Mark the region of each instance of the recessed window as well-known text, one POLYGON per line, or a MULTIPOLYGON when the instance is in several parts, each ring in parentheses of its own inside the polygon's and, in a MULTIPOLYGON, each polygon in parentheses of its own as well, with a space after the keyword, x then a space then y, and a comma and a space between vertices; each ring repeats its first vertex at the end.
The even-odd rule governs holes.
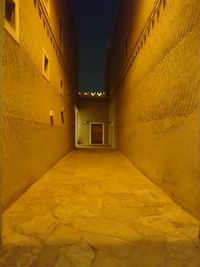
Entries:
POLYGON ((59 34, 60 36, 59 37, 61 46, 63 42, 63 27, 62 20, 60 17, 59 22, 59 34))
POLYGON ((160 13, 158 9, 156 13, 157 15, 157 19, 159 19, 160 15, 160 13))
POLYGON ((6 0, 5 5, 5 27, 8 32, 18 41, 19 27, 19 12, 18 1, 16 0, 6 0))
POLYGON ((64 113, 65 112, 61 111, 61 121, 63 125, 64 123, 64 113))
POLYGON ((60 80, 59 85, 59 91, 61 96, 63 96, 63 80, 60 80))
POLYGON ((163 9, 165 9, 166 5, 166 0, 163 0, 163 9))
POLYGON ((50 120, 50 124, 52 128, 54 124, 54 112, 55 111, 51 110, 49 112, 50 120))
POLYGON ((15 19, 16 15, 15 12, 16 14, 16 9, 15 11, 16 7, 14 1, 10 0, 7 0, 6 3, 6 10, 5 15, 6 19, 14 29, 15 27, 15 23, 16 23, 15 19))
POLYGON ((126 34, 125 41, 125 59, 127 59, 128 55, 128 37, 126 34))
POLYGON ((43 52, 43 74, 47 80, 50 80, 50 63, 49 58, 46 52, 45 51, 44 49, 43 52))

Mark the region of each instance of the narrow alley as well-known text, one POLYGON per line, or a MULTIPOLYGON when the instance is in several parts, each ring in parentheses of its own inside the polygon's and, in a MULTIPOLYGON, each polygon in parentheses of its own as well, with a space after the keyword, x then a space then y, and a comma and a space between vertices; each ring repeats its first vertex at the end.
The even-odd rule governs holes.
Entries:
POLYGON ((200 0, 23 0, 0 0, 0 198, 0 267, 200 267, 200 102, 200 0))
POLYGON ((200 267, 200 240, 198 239, 199 221, 184 211, 178 206, 158 187, 151 182, 136 169, 121 153, 113 150, 92 150, 76 150, 72 151, 38 181, 8 209, 3 214, 3 242, 6 249, 1 267, 15 266, 26 267, 146 267, 159 267, 163 266, 174 267, 200 267))

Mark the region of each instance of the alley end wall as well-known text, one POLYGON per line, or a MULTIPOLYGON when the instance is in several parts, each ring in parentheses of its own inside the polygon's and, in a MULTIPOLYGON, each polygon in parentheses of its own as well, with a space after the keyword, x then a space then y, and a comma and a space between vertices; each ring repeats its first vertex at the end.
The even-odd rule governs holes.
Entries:
POLYGON ((200 219, 200 133, 199 129, 200 107, 199 101, 200 85, 200 0, 177 0, 141 1, 123 0, 120 5, 107 57, 109 67, 106 80, 108 88, 117 110, 116 117, 118 144, 119 149, 135 164, 138 169, 154 182, 160 186, 179 204, 200 219))
POLYGON ((109 142, 109 136, 108 132, 109 132, 108 111, 108 99, 103 97, 80 97, 79 99, 78 112, 77 122, 78 124, 78 128, 77 143, 81 145, 90 145, 90 124, 93 123, 103 123, 104 125, 104 144, 108 144, 109 142))
POLYGON ((21 195, 32 183, 38 179, 69 151, 74 147, 74 96, 77 90, 77 49, 76 37, 70 1, 63 0, 59 1, 55 0, 32 0, 28 1, 18 0, 10 0, 6 2, 4 30, 5 34, 3 63, 5 68, 5 85, 2 89, 3 101, 3 126, 4 144, 3 165, 2 195, 3 207, 6 207, 21 195))

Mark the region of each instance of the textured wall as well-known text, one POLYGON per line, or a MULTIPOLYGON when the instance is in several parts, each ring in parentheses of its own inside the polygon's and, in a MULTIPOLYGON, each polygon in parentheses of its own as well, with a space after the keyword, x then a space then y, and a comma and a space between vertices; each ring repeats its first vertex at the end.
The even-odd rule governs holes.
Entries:
MULTIPOLYGON (((200 0, 167 0, 162 2, 159 13, 155 13, 154 21, 149 27, 151 32, 145 31, 131 57, 132 50, 128 51, 127 59, 116 72, 117 59, 113 56, 117 53, 122 56, 125 48, 118 42, 112 41, 110 49, 110 77, 116 77, 110 80, 109 89, 115 91, 118 109, 117 118, 118 143, 119 147, 138 168, 153 181, 160 185, 181 205, 200 219, 200 147, 199 143, 200 139, 199 123, 200 107, 199 101, 200 81, 200 0), (124 69, 124 77, 119 85, 120 76, 124 69), (130 57, 129 68, 123 69, 130 57)), ((134 24, 135 17, 132 15, 132 22, 124 19, 121 23, 117 22, 114 33, 120 32, 134 24)), ((121 13, 127 12, 123 8, 131 10, 131 1, 125 0, 127 5, 121 6, 121 13)))
POLYGON ((56 0, 50 0, 50 14, 47 18, 58 44, 61 54, 58 51, 43 16, 39 11, 37 1, 27 1, 19 0, 19 42, 16 42, 6 30, 4 49, 5 85, 3 96, 4 103, 3 107, 4 133, 5 138, 4 145, 4 153, 3 202, 3 206, 5 207, 20 195, 29 186, 45 172, 68 151, 74 147, 74 115, 73 104, 74 98, 73 94, 77 84, 76 77, 76 56, 75 52, 76 45, 73 30, 73 23, 64 19, 65 9, 68 14, 69 5, 69 1, 60 1, 59 6, 56 0), (48 81, 43 75, 42 69, 43 61, 43 47, 46 51, 50 60, 50 80, 48 81), (65 30, 64 41, 69 40, 68 44, 60 44, 58 34, 59 21, 58 20, 61 16, 63 20, 63 27, 65 30), (49 113, 50 109, 54 111, 54 124, 51 128, 49 113), (60 95, 59 87, 60 79, 63 79, 63 86, 64 96, 60 95), (61 110, 65 107, 64 117, 66 121, 62 125, 61 116, 61 110))
MULTIPOLYGON (((0 87, 2 88, 4 85, 4 69, 2 57, 3 57, 3 51, 4 33, 4 27, 3 29, 4 21, 4 1, 0 1, 0 87)), ((2 195, 2 174, 3 152, 3 148, 2 143, 3 145, 2 125, 3 127, 2 118, 2 95, 0 92, 0 195, 2 195)), ((2 228, 2 222, 1 218, 2 210, 2 201, 0 197, 0 247, 1 245, 1 240, 2 234, 1 236, 2 228)))
POLYGON ((105 144, 108 144, 108 115, 108 101, 107 99, 99 98, 93 99, 95 98, 88 99, 84 98, 80 98, 79 100, 79 104, 78 109, 79 107, 78 118, 78 137, 80 141, 80 145, 81 144, 87 145, 90 144, 90 122, 104 122, 104 138, 105 144), (83 122, 87 122, 85 121, 89 122, 87 124, 83 124, 83 122))

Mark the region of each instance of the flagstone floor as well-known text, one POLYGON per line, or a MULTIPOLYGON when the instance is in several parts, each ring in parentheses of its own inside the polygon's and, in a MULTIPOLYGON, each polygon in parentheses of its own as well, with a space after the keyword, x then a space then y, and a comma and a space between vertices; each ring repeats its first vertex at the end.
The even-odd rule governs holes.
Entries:
POLYGON ((198 238, 199 222, 193 217, 176 205, 164 192, 145 177, 119 152, 110 150, 77 150, 71 152, 37 182, 8 209, 3 213, 3 248, 0 263, 1 267, 164 267, 200 267, 200 242, 198 238))

